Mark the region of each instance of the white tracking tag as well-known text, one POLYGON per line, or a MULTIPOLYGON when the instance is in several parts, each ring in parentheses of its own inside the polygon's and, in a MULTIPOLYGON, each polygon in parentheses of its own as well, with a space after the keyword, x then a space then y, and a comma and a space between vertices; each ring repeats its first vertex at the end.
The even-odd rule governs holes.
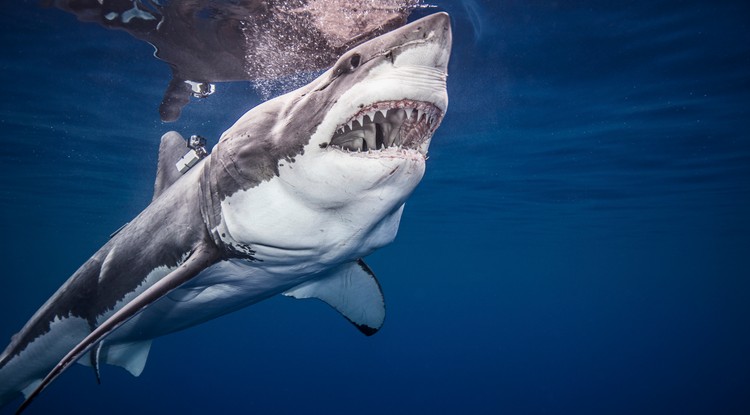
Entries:
POLYGON ((201 158, 197 152, 193 148, 181 158, 177 161, 176 166, 180 173, 184 174, 186 172, 198 162, 201 158))

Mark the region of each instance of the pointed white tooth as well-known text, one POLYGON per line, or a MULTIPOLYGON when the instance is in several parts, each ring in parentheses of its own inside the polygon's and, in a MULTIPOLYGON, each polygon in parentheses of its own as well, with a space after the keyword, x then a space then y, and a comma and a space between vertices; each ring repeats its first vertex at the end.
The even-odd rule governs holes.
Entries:
POLYGON ((424 155, 427 156, 428 148, 429 148, 430 140, 428 139, 419 146, 417 150, 424 155))
POLYGON ((382 113, 383 118, 386 118, 387 112, 387 110, 383 109, 376 111, 379 112, 381 115, 382 113))
POLYGON ((357 117, 357 121, 359 122, 360 127, 363 126, 364 126, 364 117, 363 115, 359 115, 361 116, 357 117))
POLYGON ((411 119, 411 117, 414 111, 414 108, 406 108, 405 110, 407 119, 411 119))
POLYGON ((417 116, 416 120, 419 121, 424 113, 424 111, 417 109, 417 116))
POLYGON ((351 131, 353 128, 353 120, 350 120, 347 124, 347 125, 351 131))

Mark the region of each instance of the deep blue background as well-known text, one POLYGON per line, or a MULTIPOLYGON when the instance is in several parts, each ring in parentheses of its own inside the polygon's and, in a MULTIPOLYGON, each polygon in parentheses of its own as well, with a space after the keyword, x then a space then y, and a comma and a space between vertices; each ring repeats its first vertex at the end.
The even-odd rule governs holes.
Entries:
MULTIPOLYGON (((653 1, 630 2, 478 1, 433 2, 453 16, 455 42, 449 77, 450 111, 433 141, 427 175, 407 205, 397 242, 367 259, 383 284, 389 313, 383 331, 367 339, 322 303, 278 298, 155 342, 144 374, 136 380, 119 368, 105 367, 100 387, 89 369, 77 366, 65 373, 31 407, 28 414, 133 413, 312 413, 403 414, 430 413, 515 414, 750 413, 750 218, 750 8, 745 2, 653 1)), ((26 1, 2 5, 0 77, 0 224, 2 231, 0 298, 0 338, 9 338, 81 263, 105 242, 109 234, 138 213, 150 201, 159 137, 169 129, 209 136, 211 141, 260 99, 249 84, 220 84, 214 97, 190 104, 177 124, 161 124, 156 110, 170 75, 167 66, 152 57, 152 48, 127 34, 77 22, 73 16, 26 1)))

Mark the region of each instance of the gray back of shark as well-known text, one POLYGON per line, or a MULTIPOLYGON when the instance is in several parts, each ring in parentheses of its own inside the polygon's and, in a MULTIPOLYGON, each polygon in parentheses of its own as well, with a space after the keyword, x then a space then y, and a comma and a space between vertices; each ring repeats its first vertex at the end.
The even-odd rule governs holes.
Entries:
POLYGON ((344 54, 332 68, 305 87, 265 103, 249 111, 224 133, 210 155, 180 177, 169 169, 185 150, 180 136, 172 133, 163 136, 154 198, 151 204, 106 243, 39 309, 0 356, 0 405, 21 391, 26 397, 19 413, 52 381, 76 361, 93 367, 97 375, 100 362, 121 366, 137 376, 145 365, 152 339, 211 319, 278 294, 299 298, 318 298, 331 305, 365 334, 374 334, 384 322, 385 308, 380 285, 362 258, 395 239, 404 204, 422 178, 430 142, 447 109, 446 76, 451 43, 450 23, 447 14, 437 13, 365 43, 344 54))

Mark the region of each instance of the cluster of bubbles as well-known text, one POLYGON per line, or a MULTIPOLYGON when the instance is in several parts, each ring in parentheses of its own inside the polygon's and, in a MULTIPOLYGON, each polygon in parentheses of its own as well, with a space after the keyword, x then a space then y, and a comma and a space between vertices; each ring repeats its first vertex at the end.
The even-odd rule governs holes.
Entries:
POLYGON ((242 21, 240 27, 246 40, 245 57, 245 68, 258 94, 264 99, 295 89, 311 81, 324 69, 333 64, 342 53, 353 46, 403 23, 410 12, 421 5, 421 0, 322 0, 269 2, 263 17, 242 21))

